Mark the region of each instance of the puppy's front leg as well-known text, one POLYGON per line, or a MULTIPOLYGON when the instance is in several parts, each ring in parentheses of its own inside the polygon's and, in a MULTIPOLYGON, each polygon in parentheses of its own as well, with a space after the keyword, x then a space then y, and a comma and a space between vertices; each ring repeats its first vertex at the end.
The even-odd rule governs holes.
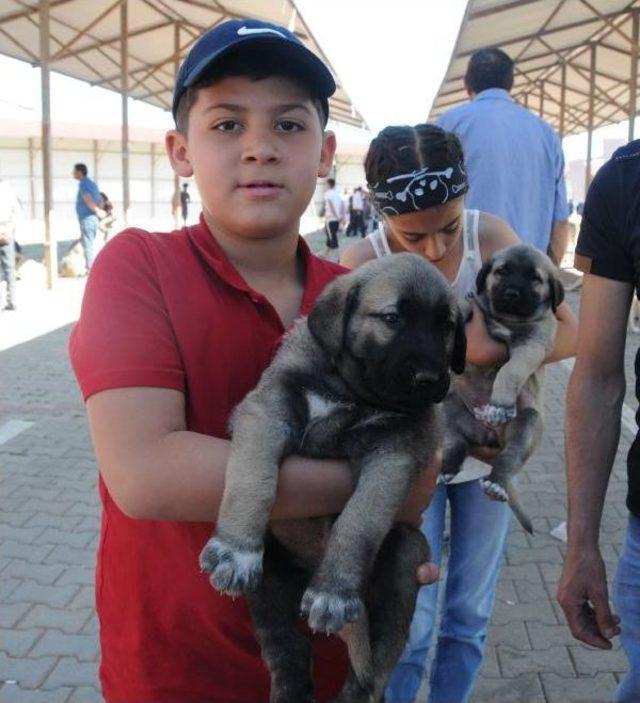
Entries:
POLYGON ((395 450, 386 452, 378 446, 375 457, 370 455, 362 459, 359 477, 355 491, 332 528, 325 555, 308 588, 303 597, 301 610, 308 618, 311 629, 315 631, 336 632, 346 624, 357 620, 361 616, 363 605, 360 596, 363 584, 373 564, 380 545, 392 526, 398 510, 407 496, 418 471, 416 462, 412 456, 395 450))
POLYGON ((491 398, 489 404, 473 410, 476 419, 491 426, 497 426, 507 423, 516 416, 516 409, 517 399, 521 389, 527 380, 542 364, 547 352, 546 348, 541 344, 529 344, 513 347, 510 351, 510 358, 498 372, 494 381, 491 398))
POLYGON ((217 523, 216 534, 208 541, 200 555, 200 568, 210 574, 211 583, 218 591, 236 595, 254 587, 262 575, 263 539, 276 494, 279 464, 289 444, 291 433, 290 425, 282 415, 284 406, 280 403, 275 408, 272 403, 249 396, 239 407, 234 419, 232 450, 227 467, 224 492, 217 523))

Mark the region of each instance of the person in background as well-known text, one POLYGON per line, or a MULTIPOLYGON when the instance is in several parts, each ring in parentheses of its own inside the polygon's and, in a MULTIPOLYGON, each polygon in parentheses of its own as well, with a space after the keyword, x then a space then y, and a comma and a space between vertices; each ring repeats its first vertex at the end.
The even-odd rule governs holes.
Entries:
MULTIPOLYGON (((490 472, 490 465, 470 458, 452 482, 439 485, 423 517, 422 529, 430 544, 434 563, 441 562, 447 502, 450 506, 450 553, 439 628, 436 638, 438 583, 420 589, 407 647, 388 683, 385 699, 386 703, 413 703, 425 676, 430 647, 437 645, 431 664, 429 703, 467 703, 483 660, 485 642, 512 512, 507 504, 490 499, 480 487, 480 480, 490 472)), ((498 249, 520 242, 508 225, 496 216, 466 207, 466 195, 469 185, 462 148, 457 137, 437 126, 421 124, 414 127, 398 126, 387 127, 372 141, 364 164, 370 195, 381 216, 380 228, 343 251, 340 263, 352 269, 374 258, 409 250, 430 262, 449 280, 459 300, 476 290, 476 277, 484 262, 498 249)), ((480 311, 476 308, 467 328, 467 362, 482 366, 495 366, 507 359, 506 347, 488 337, 480 311)), ((547 362, 571 356, 575 341, 575 321, 565 303, 558 308, 559 323, 556 344, 547 362)))
POLYGON ((94 246, 99 224, 99 218, 104 216, 100 192, 95 182, 89 178, 87 166, 83 163, 75 163, 73 170, 73 177, 79 182, 76 200, 76 211, 80 225, 81 241, 85 257, 87 270, 91 269, 95 256, 94 246))
POLYGON ((343 200, 336 186, 336 181, 332 178, 328 178, 326 182, 327 187, 324 198, 325 210, 325 224, 326 244, 328 248, 335 249, 339 247, 338 238, 338 231, 345 214, 343 200))
POLYGON ((15 191, 11 183, 6 178, 0 178, 0 281, 6 282, 6 300, 1 310, 12 311, 16 310, 16 245, 15 234, 17 222, 21 208, 15 191))
POLYGON ((495 47, 475 51, 470 59, 464 81, 471 102, 451 109, 438 118, 437 124, 457 134, 462 143, 470 185, 467 200, 468 206, 499 216, 509 224, 521 240, 548 254, 558 266, 562 261, 570 237, 569 214, 564 173, 564 158, 560 141, 550 125, 514 101, 510 94, 513 83, 514 63, 506 53, 495 47))
POLYGON ((349 224, 346 233, 346 237, 357 236, 359 232, 361 237, 365 237, 364 202, 364 193, 361 186, 357 186, 349 199, 349 224))
POLYGON ((188 191, 188 183, 183 183, 182 188, 180 194, 181 216, 182 214, 183 225, 186 225, 188 214, 188 206, 191 200, 190 195, 188 191))

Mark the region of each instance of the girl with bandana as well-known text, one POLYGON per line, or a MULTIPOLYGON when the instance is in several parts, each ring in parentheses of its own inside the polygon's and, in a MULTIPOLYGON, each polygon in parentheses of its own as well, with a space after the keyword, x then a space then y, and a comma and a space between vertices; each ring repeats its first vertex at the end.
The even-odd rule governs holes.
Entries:
MULTIPOLYGON (((450 540, 448 570, 443 598, 439 599, 437 582, 420 590, 407 647, 390 679, 385 698, 387 703, 413 703, 424 678, 430 647, 435 646, 430 673, 429 703, 463 703, 469 700, 483 657, 484 646, 511 517, 507 503, 493 501, 482 491, 480 480, 491 471, 488 465, 470 457, 451 483, 437 485, 421 526, 430 544, 434 563, 441 562, 446 506, 450 503, 450 540), (437 642, 433 639, 438 600, 442 608, 437 642)), ((449 280, 459 299, 476 290, 476 277, 483 263, 497 250, 520 243, 512 229, 497 216, 463 207, 468 186, 461 144, 456 136, 434 125, 423 124, 415 126, 393 126, 385 128, 371 143, 364 166, 371 200, 380 214, 380 226, 366 238, 344 251, 340 263, 352 269, 374 258, 409 250, 431 262, 449 280)), ((493 366, 507 359, 506 347, 488 336, 480 311, 476 307, 467 328, 467 361, 476 365, 493 366)), ((559 325, 555 348, 546 363, 574 355, 577 323, 565 304, 558 309, 559 325)), ((480 458, 491 459, 489 452, 480 458)))

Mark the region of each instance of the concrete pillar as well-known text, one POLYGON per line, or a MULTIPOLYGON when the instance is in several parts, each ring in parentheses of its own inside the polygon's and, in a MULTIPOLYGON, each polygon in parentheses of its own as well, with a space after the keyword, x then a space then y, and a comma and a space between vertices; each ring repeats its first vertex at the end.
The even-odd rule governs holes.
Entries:
POLYGON ((566 82, 567 66, 566 62, 563 62, 561 72, 561 82, 560 105, 559 130, 560 138, 564 138, 566 127, 565 128, 566 120, 566 82))
POLYGON ((638 72, 638 60, 639 50, 638 46, 639 38, 639 28, 640 10, 635 10, 632 15, 632 40, 630 56, 631 61, 630 84, 629 116, 628 135, 628 140, 632 141, 634 138, 635 119, 637 111, 638 72))
POLYGON ((155 205, 156 197, 155 176, 156 154, 156 145, 153 141, 150 145, 150 196, 151 200, 150 207, 150 214, 151 218, 155 218, 155 205))
POLYGON ((35 181, 35 170, 34 159, 35 155, 34 150, 34 142, 33 138, 28 138, 28 145, 29 169, 30 200, 30 211, 32 220, 36 218, 36 204, 35 181))
MULTIPOLYGON (((174 219, 174 225, 176 229, 179 227, 180 199, 180 189, 179 176, 174 173, 174 191, 172 201, 172 211, 174 219)), ((174 22, 174 81, 176 83, 180 65, 180 26, 178 22, 174 22)))
POLYGON ((595 88, 596 70, 596 44, 592 44, 590 48, 590 82, 589 95, 588 118, 588 131, 587 152, 585 176, 585 197, 592 179, 592 155, 594 119, 595 88))
POLYGON ((130 197, 129 169, 130 163, 129 138, 128 111, 128 0, 122 0, 120 7, 120 17, 121 77, 122 129, 122 174, 123 196, 123 222, 126 227, 129 219, 130 197))
POLYGON ((50 0, 41 0, 39 4, 39 30, 41 78, 42 130, 43 189, 44 201, 44 229, 45 239, 44 243, 45 263, 47 274, 47 286, 50 290, 57 284, 57 247, 56 238, 51 226, 51 213, 53 208, 52 185, 51 117, 50 100, 50 82, 49 71, 50 49, 50 0))

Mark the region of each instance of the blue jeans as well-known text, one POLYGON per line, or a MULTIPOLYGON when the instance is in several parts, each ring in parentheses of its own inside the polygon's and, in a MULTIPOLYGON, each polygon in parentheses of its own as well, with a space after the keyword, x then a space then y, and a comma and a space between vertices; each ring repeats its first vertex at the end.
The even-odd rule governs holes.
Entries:
MULTIPOLYGON (((433 562, 440 564, 447 498, 451 507, 451 521, 450 552, 439 633, 430 676, 430 703, 463 703, 468 700, 483 659, 484 646, 512 512, 506 504, 489 499, 481 489, 477 480, 452 485, 439 485, 430 504, 423 517, 422 529, 430 544, 433 562)), ((385 703, 413 703, 423 679, 434 629, 438 588, 437 583, 420 589, 407 646, 390 678, 386 692, 385 703)))
POLYGON ((81 235, 81 241, 85 256, 87 268, 90 269, 95 257, 94 250, 94 244, 98 229, 99 220, 96 215, 91 215, 79 219, 81 235))
POLYGON ((630 668, 620 683, 614 699, 615 703, 637 703, 640 699, 640 519, 630 514, 627 529, 626 538, 614 581, 613 594, 614 607, 621 620, 621 643, 629 662, 630 668))

